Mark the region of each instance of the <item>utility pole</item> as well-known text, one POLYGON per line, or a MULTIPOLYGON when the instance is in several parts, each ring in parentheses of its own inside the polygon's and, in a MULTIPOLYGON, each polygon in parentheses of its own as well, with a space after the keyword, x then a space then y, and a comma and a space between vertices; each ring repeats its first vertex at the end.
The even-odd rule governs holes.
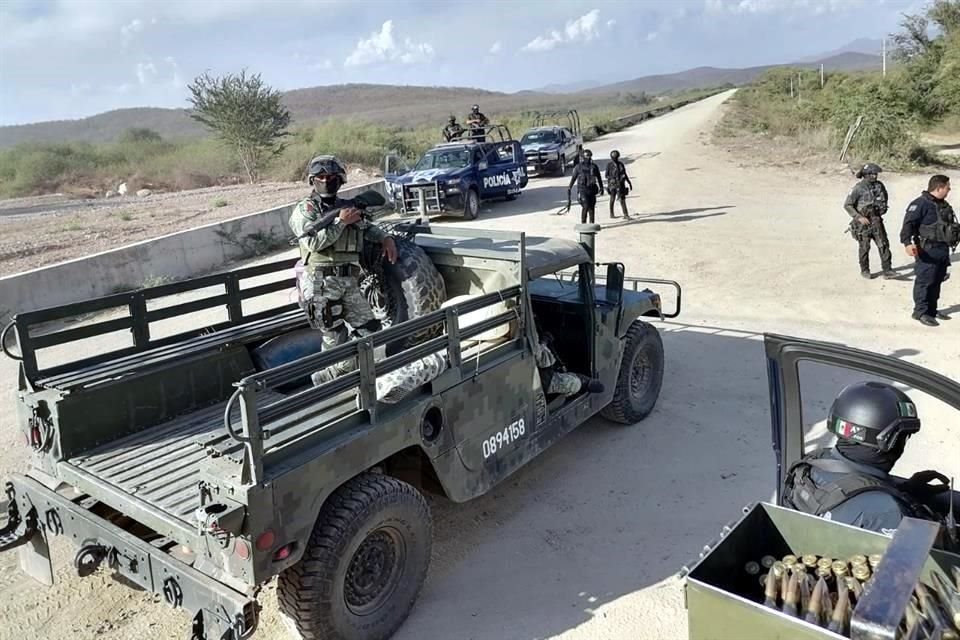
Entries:
POLYGON ((886 40, 884 37, 882 40, 882 75, 885 79, 886 75, 886 40))
POLYGON ((824 85, 824 65, 825 64, 821 63, 820 68, 820 81, 821 89, 823 89, 824 85))

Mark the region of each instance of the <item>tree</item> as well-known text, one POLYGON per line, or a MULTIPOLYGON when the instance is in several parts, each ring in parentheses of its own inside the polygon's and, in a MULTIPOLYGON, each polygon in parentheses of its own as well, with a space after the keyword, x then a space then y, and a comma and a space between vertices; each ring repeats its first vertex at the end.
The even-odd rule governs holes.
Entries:
POLYGON ((160 134, 152 129, 140 127, 133 127, 125 130, 120 136, 119 141, 123 143, 150 143, 161 142, 162 138, 160 134))
POLYGON ((282 152, 286 146, 283 138, 289 135, 290 113, 281 103, 281 93, 266 85, 258 74, 248 76, 245 69, 238 75, 229 74, 222 77, 212 77, 206 72, 187 86, 192 95, 188 100, 193 106, 190 117, 200 122, 215 132, 219 138, 235 149, 251 183, 257 181, 261 170, 268 161, 282 152))

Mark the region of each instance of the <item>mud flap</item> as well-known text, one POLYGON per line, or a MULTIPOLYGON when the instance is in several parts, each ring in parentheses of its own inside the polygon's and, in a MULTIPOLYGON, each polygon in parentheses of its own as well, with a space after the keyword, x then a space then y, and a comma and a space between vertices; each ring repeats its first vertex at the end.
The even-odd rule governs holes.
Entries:
POLYGON ((37 528, 27 541, 18 548, 18 555, 20 567, 23 572, 46 586, 53 586, 53 576, 52 563, 48 545, 43 531, 37 528))

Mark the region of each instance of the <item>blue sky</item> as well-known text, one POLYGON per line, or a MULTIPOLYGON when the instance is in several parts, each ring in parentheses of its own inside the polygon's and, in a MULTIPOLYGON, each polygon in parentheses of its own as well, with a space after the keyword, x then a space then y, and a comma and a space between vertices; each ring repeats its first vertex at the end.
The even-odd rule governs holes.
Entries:
POLYGON ((141 106, 185 107, 187 81, 206 70, 218 74, 248 68, 279 90, 349 82, 471 86, 508 92, 588 79, 611 81, 702 66, 738 67, 789 61, 836 48, 860 37, 877 38, 896 29, 901 13, 920 10, 923 0, 617 0, 502 0, 385 2, 377 0, 57 0, 51 1, 1 0, 0 9, 0 125, 82 117, 117 108, 141 106))

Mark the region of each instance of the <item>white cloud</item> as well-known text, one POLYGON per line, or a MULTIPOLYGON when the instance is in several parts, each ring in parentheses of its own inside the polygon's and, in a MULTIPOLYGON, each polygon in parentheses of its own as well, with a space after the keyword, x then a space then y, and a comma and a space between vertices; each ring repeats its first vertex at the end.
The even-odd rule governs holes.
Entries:
POLYGON ((170 79, 170 85, 176 88, 182 88, 185 84, 180 74, 179 66, 175 59, 171 56, 167 56, 164 60, 170 66, 172 75, 170 79))
POLYGON ((615 19, 611 19, 606 22, 607 29, 608 28, 609 29, 613 28, 616 24, 616 20, 615 19))
POLYGON ((659 36, 658 32, 654 31, 655 32, 649 32, 646 36, 646 41, 650 42, 655 40, 659 36))
POLYGON ((594 9, 579 17, 567 22, 563 31, 553 30, 544 35, 538 36, 525 45, 521 50, 533 52, 549 51, 560 45, 575 42, 588 42, 599 37, 598 23, 599 19, 599 10, 594 9))
POLYGON ((398 61, 404 64, 414 64, 432 60, 435 52, 431 44, 424 42, 414 42, 407 36, 399 46, 394 36, 393 20, 387 20, 383 24, 379 32, 372 33, 369 38, 360 40, 353 51, 344 61, 344 67, 362 66, 391 61, 398 61))
POLYGON ((124 43, 126 43, 133 39, 134 35, 143 31, 145 26, 143 21, 138 18, 136 18, 127 24, 121 27, 120 32, 124 43))
POLYGON ((736 14, 755 14, 788 13, 799 11, 816 15, 840 12, 863 6, 863 0, 704 0, 704 7, 709 12, 717 13, 726 12, 736 14))
POLYGON ((328 70, 333 68, 333 62, 329 59, 322 59, 311 64, 307 67, 311 70, 328 70))
POLYGON ((142 62, 136 64, 136 74, 139 84, 143 86, 151 82, 156 77, 157 73, 155 65, 151 62, 142 63, 142 62))
POLYGON ((500 41, 496 41, 489 49, 489 53, 495 55, 501 52, 502 48, 502 45, 500 41))

